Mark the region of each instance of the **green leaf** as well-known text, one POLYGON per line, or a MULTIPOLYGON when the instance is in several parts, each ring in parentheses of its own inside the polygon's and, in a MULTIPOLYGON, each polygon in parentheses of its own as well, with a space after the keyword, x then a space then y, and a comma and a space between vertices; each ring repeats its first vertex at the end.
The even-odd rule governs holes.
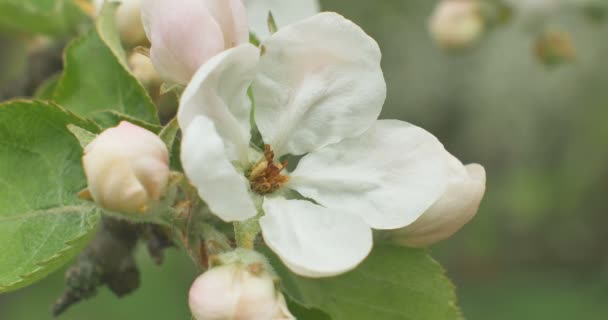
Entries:
MULTIPOLYGON (((306 307, 320 310, 327 314, 334 320, 367 320, 371 319, 394 320, 453 320, 462 318, 456 304, 456 299, 452 283, 447 279, 441 266, 429 256, 425 250, 407 248, 392 246, 376 246, 370 256, 355 270, 337 277, 317 279, 304 278, 293 274, 273 255, 269 255, 281 279, 285 292, 296 302, 306 307)), ((301 317, 297 319, 307 320, 312 318, 301 317)))
POLYGON ((74 125, 96 133, 99 129, 90 122, 83 120, 51 103, 30 101, 13 101, 0 105, 0 292, 11 291, 28 285, 40 279, 69 261, 79 253, 93 235, 100 215, 94 206, 77 198, 76 194, 87 185, 81 166, 81 148, 78 142, 67 129, 67 125, 74 125))
POLYGON ((121 42, 119 29, 116 20, 116 11, 121 4, 118 2, 105 2, 96 23, 97 30, 101 38, 122 65, 128 68, 127 56, 121 42))
POLYGON ((131 123, 139 126, 153 132, 157 134, 162 130, 162 126, 144 121, 138 119, 115 111, 105 111, 94 114, 93 120, 103 128, 108 128, 117 126, 121 121, 127 121, 131 123))
POLYGON ((34 97, 38 100, 51 100, 56 87, 59 81, 61 75, 59 73, 50 77, 43 82, 36 90, 34 94, 34 97))
POLYGON ((97 135, 89 131, 72 124, 68 124, 67 128, 74 136, 79 142, 83 150, 97 137, 97 135))
MULTIPOLYGON (((53 100, 81 117, 94 118, 100 113, 112 111, 158 126, 159 121, 155 105, 140 82, 132 75, 125 64, 102 38, 98 28, 90 31, 70 44, 66 50, 64 59, 65 69, 53 95, 53 100)), ((110 31, 104 29, 102 33, 106 39, 110 31)))
POLYGON ((73 0, 0 0, 0 30, 11 32, 22 32, 34 34, 42 34, 54 36, 60 36, 74 33, 77 29, 79 24, 85 20, 86 16, 73 0))
POLYGON ((176 170, 181 171, 180 148, 179 124, 178 123, 177 118, 174 118, 163 128, 159 135, 167 147, 169 151, 170 155, 170 160, 171 168, 176 170))

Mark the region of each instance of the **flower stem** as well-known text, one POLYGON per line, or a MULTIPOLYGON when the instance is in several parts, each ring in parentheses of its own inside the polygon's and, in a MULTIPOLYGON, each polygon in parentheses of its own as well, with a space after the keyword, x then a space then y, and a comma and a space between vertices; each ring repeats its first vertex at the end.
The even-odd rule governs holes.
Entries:
POLYGON ((255 246, 255 241, 260 231, 259 221, 259 217, 255 217, 248 220, 241 222, 235 222, 234 227, 235 235, 237 246, 246 249, 253 250, 255 246))

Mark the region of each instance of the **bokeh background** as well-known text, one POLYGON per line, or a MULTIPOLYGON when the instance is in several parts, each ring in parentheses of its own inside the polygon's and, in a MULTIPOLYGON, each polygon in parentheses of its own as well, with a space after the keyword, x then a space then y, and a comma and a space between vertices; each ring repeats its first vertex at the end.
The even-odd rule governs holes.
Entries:
MULTIPOLYGON (((575 7, 555 11, 538 23, 540 18, 516 12, 508 23, 489 30, 474 48, 456 53, 447 53, 437 48, 427 31, 428 19, 437 1, 419 0, 323 0, 323 9, 339 12, 359 24, 378 41, 384 54, 383 65, 388 86, 388 98, 382 117, 402 119, 423 127, 436 135, 452 153, 465 162, 478 162, 486 167, 488 178, 488 190, 477 217, 454 237, 433 247, 433 255, 445 266, 456 285, 462 311, 468 320, 537 319, 576 319, 597 320, 608 319, 608 66, 608 22, 575 7), (575 61, 558 66, 546 66, 532 51, 538 34, 544 27, 569 32, 576 50, 575 61)), ((188 258, 175 250, 170 252, 163 267, 155 267, 142 249, 138 256, 142 271, 142 287, 136 293, 118 300, 106 289, 100 290, 98 297, 74 307, 61 317, 65 320, 150 319, 189 319, 186 293, 196 273, 188 258)), ((0 296, 0 320, 50 319, 50 305, 63 289, 62 270, 29 288, 0 296)), ((14 82, 20 76, 7 70, 0 70, 0 83, 14 82)), ((12 41, 4 35, 3 42, 12 41)))

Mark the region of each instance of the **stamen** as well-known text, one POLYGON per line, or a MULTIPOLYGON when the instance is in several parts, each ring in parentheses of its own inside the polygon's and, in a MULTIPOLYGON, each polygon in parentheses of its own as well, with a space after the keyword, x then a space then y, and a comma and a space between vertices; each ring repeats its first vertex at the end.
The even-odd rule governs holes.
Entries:
POLYGON ((289 176, 280 174, 287 167, 288 163, 287 161, 275 164, 274 159, 275 155, 270 146, 271 145, 265 145, 264 155, 264 159, 259 162, 254 166, 249 175, 249 179, 252 190, 260 194, 267 194, 275 191, 289 181, 289 176))

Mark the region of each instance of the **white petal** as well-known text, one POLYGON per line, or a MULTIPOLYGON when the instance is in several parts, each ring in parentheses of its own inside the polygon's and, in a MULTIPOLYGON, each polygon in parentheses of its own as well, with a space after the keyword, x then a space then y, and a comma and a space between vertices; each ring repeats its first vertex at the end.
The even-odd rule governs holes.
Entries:
POLYGON ((281 259, 292 271, 300 275, 310 277, 325 277, 337 275, 354 269, 370 253, 372 246, 372 231, 359 217, 349 214, 330 210, 307 201, 297 200, 286 200, 282 198, 266 198, 263 206, 266 215, 260 221, 265 242, 281 259))
POLYGON ((259 73, 253 85, 256 104, 255 118, 265 142, 273 146, 278 156, 288 153, 299 155, 362 133, 377 119, 386 96, 386 87, 380 65, 381 55, 378 44, 354 23, 335 13, 322 13, 301 22, 287 26, 266 40, 263 44, 259 73))
POLYGON ((204 116, 197 116, 185 131, 182 143, 181 158, 185 173, 192 183, 198 190, 200 196, 208 205, 211 211, 225 221, 243 221, 256 215, 256 210, 248 192, 249 188, 248 182, 243 175, 237 172, 225 154, 224 143, 218 134, 212 121, 204 116))
POLYGON ((224 141, 229 159, 246 161, 250 136, 251 127, 250 122, 251 104, 247 91, 255 75, 257 65, 259 58, 259 51, 254 45, 246 44, 225 51, 212 58, 199 69, 186 89, 183 93, 178 111, 178 121, 182 129, 186 129, 197 116, 203 115, 213 121, 216 129, 220 136, 224 141))
POLYGON ((151 44, 151 58, 158 72, 165 80, 180 84, 187 84, 193 75, 203 63, 213 56, 225 49, 223 32, 203 2, 199 0, 181 0, 177 1, 155 0, 142 0, 142 19, 146 34, 151 44))
POLYGON ((465 166, 457 159, 448 153, 450 167, 450 180, 448 188, 441 198, 415 222, 408 227, 395 231, 393 235, 397 242, 405 245, 417 247, 427 246, 436 242, 446 239, 455 233, 475 216, 485 192, 486 176, 485 170, 481 165, 473 164, 465 166))
POLYGON ((289 187, 329 208, 361 216, 373 229, 393 229, 403 227, 413 222, 429 208, 443 193, 447 185, 448 171, 444 155, 446 151, 438 140, 425 130, 405 122, 394 120, 380 120, 362 136, 351 138, 309 154, 302 158, 296 169, 291 175, 291 181, 289 187))
POLYGON ((269 13, 271 11, 279 28, 289 24, 299 21, 317 14, 320 10, 319 0, 243 0, 247 9, 249 23, 251 31, 260 39, 264 39, 269 36, 269 33, 267 21, 269 13))

